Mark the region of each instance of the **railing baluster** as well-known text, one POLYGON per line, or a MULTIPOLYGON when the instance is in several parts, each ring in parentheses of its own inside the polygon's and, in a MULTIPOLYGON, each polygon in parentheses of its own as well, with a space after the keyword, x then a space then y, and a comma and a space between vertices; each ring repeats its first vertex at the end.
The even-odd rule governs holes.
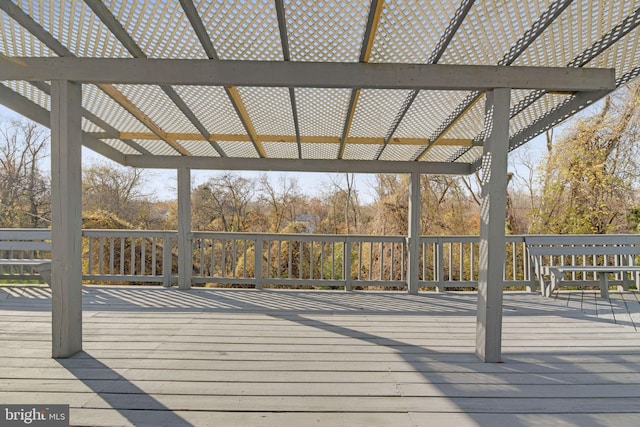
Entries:
POLYGON ((314 277, 314 273, 313 250, 313 243, 315 243, 311 240, 310 242, 309 240, 309 246, 310 262, 310 266, 309 279, 311 279, 311 281, 314 277))
POLYGON ((357 279, 360 280, 361 280, 362 268, 362 256, 363 244, 364 243, 360 242, 358 244, 358 270, 357 279))
POLYGON ((221 238, 221 257, 221 277, 227 277, 226 266, 226 250, 227 240, 223 238, 222 240, 221 238))
POLYGON ((243 272, 242 277, 245 278, 247 277, 247 252, 248 240, 246 239, 244 240, 243 241, 243 272))
POLYGON ((394 280, 394 270, 395 258, 395 254, 396 244, 392 242, 391 245, 391 256, 390 275, 389 280, 394 280))
POLYGON ((287 278, 292 278, 293 276, 293 258, 294 242, 291 238, 288 241, 289 248, 288 253, 288 274, 287 278))
POLYGON ((231 273, 231 277, 235 278, 236 277, 237 259, 237 242, 235 238, 233 238, 232 241, 232 262, 231 273))
POLYGON ((99 237, 99 256, 98 271, 101 276, 104 272, 104 268, 103 270, 104 264, 104 239, 103 237, 99 237))
POLYGON ((384 280, 383 274, 384 270, 384 242, 380 242, 380 258, 379 279, 380 281, 384 280))
POLYGON ((152 249, 151 247, 152 253, 152 257, 151 264, 152 262, 151 269, 151 276, 156 276, 157 270, 156 266, 157 256, 157 237, 153 237, 152 240, 152 249))
POLYGON ((131 275, 135 275, 135 267, 136 263, 135 250, 135 239, 132 235, 131 239, 131 243, 130 248, 131 246, 130 261, 130 269, 129 274, 131 275))
POLYGON ((114 266, 114 251, 115 253, 114 245, 114 241, 113 237, 109 237, 109 274, 113 276, 114 266))
POLYGON ((120 238, 120 275, 124 275, 125 269, 125 255, 126 247, 125 242, 125 238, 124 236, 120 238))
MULTIPOLYGON (((89 246, 88 253, 89 257, 88 262, 88 272, 89 274, 93 274, 93 254, 93 239, 90 235, 88 238, 88 248, 89 246)), ((13 257, 13 253, 8 256, 13 257)))
POLYGON ((140 274, 144 276, 146 273, 146 243, 147 243, 146 239, 143 235, 141 238, 141 248, 140 269, 140 274))
POLYGON ((256 289, 262 289, 263 285, 262 278, 263 280, 263 242, 262 237, 257 237, 255 241, 254 252, 254 271, 255 285, 256 289))

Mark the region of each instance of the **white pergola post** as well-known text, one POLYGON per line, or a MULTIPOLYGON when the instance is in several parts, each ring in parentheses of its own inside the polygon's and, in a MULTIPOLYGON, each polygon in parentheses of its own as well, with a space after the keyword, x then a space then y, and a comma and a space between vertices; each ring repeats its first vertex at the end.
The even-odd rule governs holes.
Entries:
POLYGON ((81 239, 82 229, 81 196, 82 192, 81 167, 81 145, 82 141, 81 118, 81 106, 82 92, 81 85, 69 81, 53 80, 51 84, 51 165, 52 182, 51 186, 52 246, 51 284, 52 294, 52 357, 57 358, 69 357, 82 350, 82 244, 81 239))
POLYGON ((183 290, 190 289, 192 276, 192 253, 191 226, 191 188, 190 169, 186 168, 178 168, 177 172, 178 190, 178 288, 183 290))
POLYGON ((501 357, 502 308, 503 294, 503 272, 505 260, 505 231, 507 176, 507 158, 509 142, 509 125, 510 89, 500 88, 487 92, 486 114, 490 116, 488 122, 491 126, 487 140, 484 145, 482 168, 482 193, 479 260, 478 297, 477 327, 476 334, 476 354, 483 362, 499 362, 501 357))
POLYGON ((410 174, 409 191, 409 207, 408 230, 408 261, 407 266, 408 292, 411 294, 417 294, 419 289, 419 248, 420 226, 420 173, 414 172, 410 174))

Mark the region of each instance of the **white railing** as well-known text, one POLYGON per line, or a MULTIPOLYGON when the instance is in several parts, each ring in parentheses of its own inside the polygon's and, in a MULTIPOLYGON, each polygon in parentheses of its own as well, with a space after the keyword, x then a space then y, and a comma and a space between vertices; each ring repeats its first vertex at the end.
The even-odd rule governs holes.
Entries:
POLYGON ((168 287, 177 274, 177 231, 114 230, 83 230, 83 280, 95 282, 114 282, 118 283, 141 282, 159 282, 168 287))
MULTIPOLYGON (((318 287, 351 289, 359 287, 407 288, 407 238, 401 236, 282 234, 207 232, 192 232, 192 284, 246 285, 251 287, 276 286, 318 287), (344 253, 350 254, 350 262, 344 263, 344 253)), ((177 233, 172 231, 98 230, 84 230, 85 264, 84 280, 103 282, 162 282, 165 286, 177 280, 177 233), (164 250, 168 243, 171 252, 164 250)), ((441 289, 477 287, 479 237, 475 236, 423 236, 420 240, 419 282, 421 287, 441 289)), ((530 286, 532 282, 523 236, 507 236, 505 286, 530 286)))
MULTIPOLYGON (((314 287, 353 289, 360 287, 407 288, 407 238, 402 236, 288 234, 194 232, 190 236, 192 240, 192 284, 246 285, 250 287, 279 286, 314 287)), ((83 280, 94 283, 160 283, 167 287, 178 280, 177 231, 105 230, 83 230, 83 280)), ((477 286, 478 272, 479 240, 478 236, 421 236, 419 248, 419 287, 443 291, 449 289, 473 288, 477 286)), ((536 287, 523 235, 506 236, 504 286, 536 287)), ((570 266, 572 261, 584 265, 600 262, 595 258, 587 258, 561 260, 570 266)), ((593 281, 592 277, 575 276, 575 280, 583 280, 586 285, 593 281)), ((21 230, 28 241, 31 230, 21 230)), ((0 280, 9 279, 0 270, 0 280)))

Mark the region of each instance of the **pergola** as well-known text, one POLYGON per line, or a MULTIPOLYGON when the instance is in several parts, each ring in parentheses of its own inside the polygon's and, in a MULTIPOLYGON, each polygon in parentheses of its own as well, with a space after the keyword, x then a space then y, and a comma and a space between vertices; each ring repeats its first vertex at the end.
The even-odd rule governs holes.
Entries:
POLYGON ((81 144, 123 165, 147 168, 165 168, 178 170, 179 239, 179 288, 190 288, 190 169, 198 169, 410 173, 410 211, 408 232, 408 290, 418 292, 419 174, 470 174, 482 168, 482 207, 476 353, 486 363, 501 360, 502 294, 508 153, 638 76, 640 69, 640 1, 556 0, 521 1, 269 0, 237 1, 211 0, 1 0, 0 103, 51 129, 52 227, 53 357, 69 357, 82 349, 81 259, 81 144))

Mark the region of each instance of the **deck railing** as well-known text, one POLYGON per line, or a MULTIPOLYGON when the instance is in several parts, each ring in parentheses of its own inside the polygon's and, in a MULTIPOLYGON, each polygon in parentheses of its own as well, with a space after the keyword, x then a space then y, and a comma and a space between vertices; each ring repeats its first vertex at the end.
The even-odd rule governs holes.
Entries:
MULTIPOLYGON (((352 289, 358 287, 407 288, 408 245, 406 236, 283 234, 204 232, 193 232, 190 236, 192 243, 192 284, 244 285, 248 287, 281 286, 316 287, 352 289)), ((95 283, 160 283, 167 287, 178 280, 178 249, 177 231, 111 230, 83 230, 83 280, 95 283)), ((455 288, 473 288, 477 286, 478 272, 479 240, 478 236, 421 236, 419 247, 419 287, 443 290, 455 288)), ((506 236, 504 279, 504 286, 534 287, 535 283, 523 235, 506 236)), ((597 263, 597 259, 562 259, 565 264, 574 261, 582 265, 597 263)), ((575 275, 575 280, 583 280, 585 284, 595 281, 593 277, 575 275)), ((0 279, 11 279, 7 275, 0 272, 0 279)), ((26 240, 30 230, 24 230, 26 240)))
MULTIPOLYGON (((407 288, 407 237, 401 236, 285 234, 206 232, 192 232, 192 284, 210 283, 228 285, 245 285, 258 288, 265 286, 308 286, 351 289, 359 287, 407 288)), ((110 282, 160 282, 166 286, 177 280, 177 232, 171 231, 104 230, 83 230, 85 256, 84 279, 89 281, 110 282)), ((478 236, 422 236, 420 240, 419 282, 421 287, 441 289, 477 287, 479 242, 478 236)), ((532 282, 523 236, 507 236, 505 275, 505 286, 530 286, 532 282)))

